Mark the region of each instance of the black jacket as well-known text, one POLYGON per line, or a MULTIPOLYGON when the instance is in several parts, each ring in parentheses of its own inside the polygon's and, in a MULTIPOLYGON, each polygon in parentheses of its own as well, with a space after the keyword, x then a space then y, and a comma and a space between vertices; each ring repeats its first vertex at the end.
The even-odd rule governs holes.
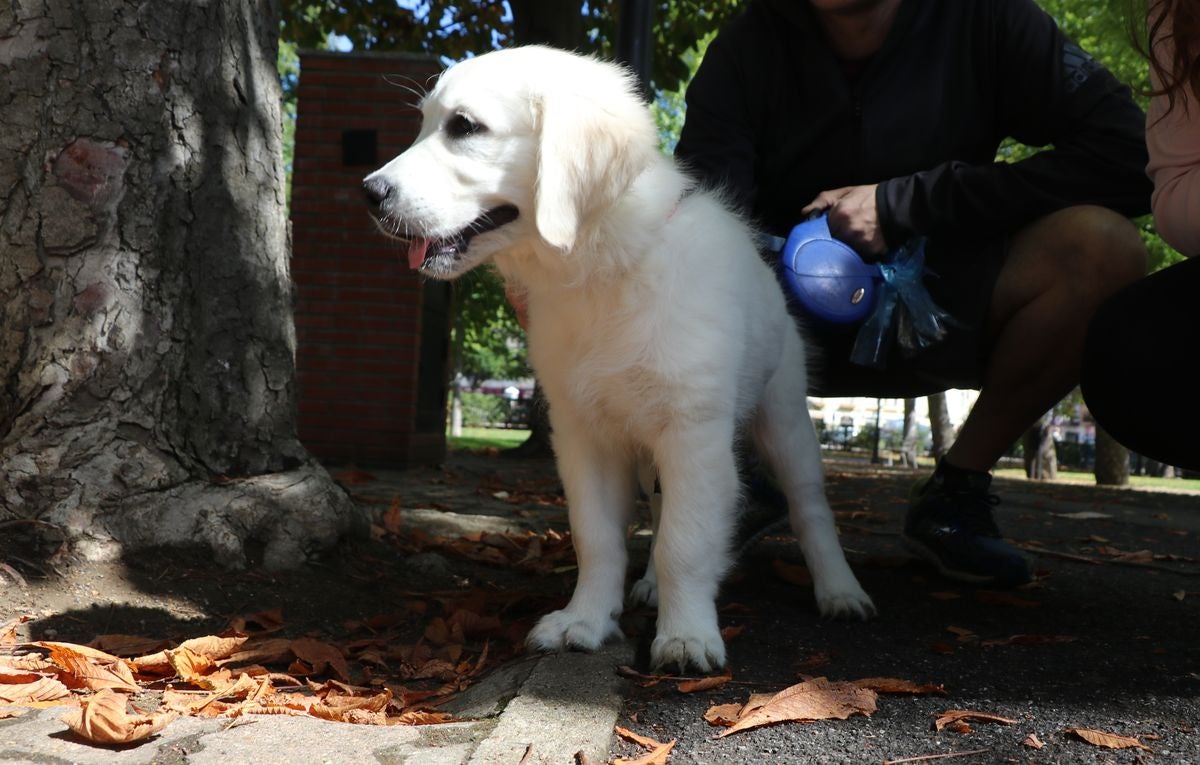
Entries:
POLYGON ((687 117, 675 155, 704 180, 724 185, 757 223, 780 235, 801 219, 800 209, 823 190, 878 182, 877 205, 885 237, 891 247, 917 234, 972 241, 999 236, 1059 208, 1086 203, 1104 205, 1131 217, 1149 212, 1150 183, 1145 173, 1144 115, 1124 85, 1062 34, 1053 20, 1029 0, 904 0, 885 44, 852 84, 827 45, 806 0, 756 0, 712 42, 687 93, 687 117), (1046 150, 1018 163, 994 162, 997 149, 1006 136, 1046 150))

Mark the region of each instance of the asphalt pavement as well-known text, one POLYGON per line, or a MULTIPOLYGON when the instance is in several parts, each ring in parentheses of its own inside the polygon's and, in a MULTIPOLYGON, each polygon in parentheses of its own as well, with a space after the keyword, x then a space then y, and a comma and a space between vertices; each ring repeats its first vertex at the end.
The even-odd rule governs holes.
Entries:
MULTIPOLYGON (((343 763, 515 765, 588 762, 643 756, 648 749, 613 733, 619 727, 660 743, 674 742, 668 763, 882 763, 886 762, 1023 763, 1200 763, 1200 495, 996 480, 997 518, 1006 535, 1027 549, 1039 578, 1020 590, 997 592, 950 583, 903 552, 898 534, 913 473, 859 463, 828 461, 829 490, 849 560, 880 612, 870 623, 819 620, 794 540, 786 533, 771 534, 747 549, 719 596, 722 627, 728 629, 730 676, 706 691, 682 692, 679 678, 652 677, 644 663, 655 616, 646 610, 625 615, 626 640, 596 654, 525 656, 495 669, 455 702, 456 723, 416 727, 358 726, 297 717, 224 720, 180 719, 142 746, 113 749, 87 745, 66 733, 57 709, 33 710, 0 722, 0 763, 343 763), (879 694, 873 713, 829 720, 779 723, 718 737, 724 728, 705 721, 710 710, 821 677, 833 682, 888 678, 926 687, 922 694, 879 694), (1142 748, 1108 749, 1080 738, 1077 728, 1135 740, 1142 748), (935 720, 957 710, 1005 720, 972 717, 935 731, 935 720)), ((374 496, 403 496, 408 521, 447 534, 514 522, 562 527, 563 510, 542 502, 514 516, 511 504, 487 503, 469 480, 422 495, 423 473, 380 474, 374 496)), ((503 459, 476 457, 480 474, 509 470, 503 459)), ((648 536, 633 533, 634 567, 643 563, 648 536)))

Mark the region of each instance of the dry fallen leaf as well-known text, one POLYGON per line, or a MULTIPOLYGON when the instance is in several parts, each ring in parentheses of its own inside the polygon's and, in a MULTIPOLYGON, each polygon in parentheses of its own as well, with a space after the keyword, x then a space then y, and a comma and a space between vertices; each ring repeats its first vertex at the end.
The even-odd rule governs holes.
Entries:
POLYGON ((853 683, 859 687, 869 689, 881 694, 939 695, 947 695, 944 686, 940 684, 918 684, 904 679, 881 677, 857 679, 853 683))
POLYGON ((785 582, 802 587, 808 587, 812 585, 812 577, 806 566, 788 563, 775 558, 772 562, 772 570, 776 577, 785 582))
POLYGON ((1018 721, 990 713, 966 710, 949 710, 941 714, 934 722, 935 730, 940 731, 947 726, 960 721, 990 722, 1000 724, 1014 724, 1018 721))
POLYGON ((331 644, 309 638, 302 638, 291 641, 291 649, 296 657, 313 666, 314 670, 317 674, 322 674, 327 666, 343 681, 350 682, 350 669, 341 651, 331 644))
POLYGON ((831 719, 845 719, 854 715, 869 715, 875 713, 877 696, 875 692, 848 682, 831 682, 825 678, 815 678, 789 687, 776 694, 759 707, 749 712, 750 704, 734 725, 721 733, 719 737, 761 726, 780 722, 793 721, 798 722, 831 719))
POLYGON ((29 682, 14 683, 0 682, 0 704, 11 704, 24 706, 68 699, 71 694, 65 685, 56 679, 40 676, 29 682))
POLYGON ((8 645, 18 643, 19 639, 17 635, 17 630, 20 625, 31 620, 32 617, 25 615, 20 615, 0 625, 0 645, 8 645))
POLYGON ((162 712, 149 715, 129 714, 126 708, 128 697, 109 689, 102 689, 90 698, 84 699, 80 709, 69 713, 61 718, 73 732, 94 743, 109 744, 124 744, 144 739, 163 729, 177 715, 173 712, 162 712))
POLYGON ((682 693, 692 693, 715 689, 723 686, 729 682, 732 678, 731 672, 727 669, 725 673, 719 676, 712 676, 678 682, 677 689, 682 693))
POLYGON ((613 765, 666 765, 670 753, 677 740, 663 743, 640 735, 618 725, 615 729, 619 736, 648 750, 647 754, 631 760, 619 758, 613 761, 613 765))
MULTIPOLYGON (((214 661, 226 659, 235 654, 248 639, 247 635, 232 635, 230 636, 206 636, 187 640, 176 647, 175 651, 185 650, 214 661)), ((138 674, 148 674, 169 675, 176 671, 172 665, 166 650, 133 659, 132 663, 138 674)))
POLYGON ((1092 745, 1104 748, 1111 749, 1138 748, 1146 751, 1153 752, 1151 748, 1147 747, 1135 738, 1117 735, 1091 729, 1077 728, 1068 728, 1065 732, 1073 735, 1092 745))
POLYGON ((133 693, 140 690, 127 664, 121 659, 103 663, 85 658, 85 655, 59 648, 51 651, 51 660, 60 668, 59 679, 70 688, 96 690, 109 689, 133 693))
POLYGON ((710 724, 715 726, 726 727, 734 725, 743 709, 743 704, 732 703, 711 706, 704 714, 704 719, 710 724))
POLYGON ((1046 745, 1033 733, 1031 733, 1020 743, 1024 746, 1035 749, 1041 749, 1046 745))

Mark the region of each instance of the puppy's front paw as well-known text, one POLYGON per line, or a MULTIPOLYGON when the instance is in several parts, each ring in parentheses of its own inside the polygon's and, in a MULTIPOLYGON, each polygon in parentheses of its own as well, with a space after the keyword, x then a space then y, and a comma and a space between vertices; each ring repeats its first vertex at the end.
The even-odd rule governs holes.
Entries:
POLYGON ((587 651, 596 651, 610 638, 619 636, 621 632, 616 619, 609 615, 599 617, 575 612, 568 608, 553 612, 543 617, 528 634, 526 642, 531 649, 548 652, 576 649, 587 651))
POLYGON ((657 583, 653 579, 643 578, 636 582, 631 589, 628 596, 628 603, 632 606, 646 605, 652 608, 657 607, 658 602, 657 583))
POLYGON ((726 662, 725 646, 719 631, 714 631, 710 634, 669 635, 661 634, 656 637, 651 646, 651 665, 656 670, 674 668, 685 674, 692 667, 702 673, 708 673, 724 667, 726 662))
POLYGON ((868 620, 876 615, 877 611, 871 599, 856 581, 852 580, 834 584, 827 583, 815 586, 815 596, 819 612, 824 618, 868 620))

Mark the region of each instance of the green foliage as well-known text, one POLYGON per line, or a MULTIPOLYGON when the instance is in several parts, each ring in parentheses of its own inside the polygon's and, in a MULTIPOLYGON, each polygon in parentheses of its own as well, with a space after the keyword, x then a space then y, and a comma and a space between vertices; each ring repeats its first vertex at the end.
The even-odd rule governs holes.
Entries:
POLYGON ((459 374, 471 380, 520 378, 530 376, 524 334, 507 299, 499 276, 492 269, 480 269, 455 282, 456 317, 453 342, 458 351, 457 365, 459 374))
MULTIPOLYGON (((1129 14, 1132 3, 1127 0, 1037 0, 1040 6, 1056 20, 1063 32, 1098 60, 1120 80, 1129 86, 1142 108, 1146 108, 1148 100, 1145 94, 1149 89, 1149 65, 1134 43, 1129 14)), ((1148 215, 1135 220, 1149 253, 1151 270, 1156 270, 1179 261, 1183 257, 1166 244, 1156 233, 1152 217, 1148 215)), ((1004 161, 1017 161, 1038 150, 1008 140, 1000 149, 997 157, 1004 161)))
MULTIPOLYGON (((358 50, 424 51, 452 61, 514 43, 514 15, 523 11, 519 0, 479 0, 469 3, 437 0, 283 0, 281 38, 304 48, 327 48, 331 37, 343 39, 358 50)), ((741 8, 740 0, 663 0, 655 5, 652 29, 654 42, 652 79, 656 90, 677 91, 695 69, 687 57, 697 43, 733 17, 741 8)), ((564 0, 554 7, 556 12, 581 14, 585 28, 585 47, 610 57, 614 53, 620 0, 564 0)), ((545 5, 537 5, 538 11, 545 14, 545 5)))
POLYGON ((466 391, 461 394, 463 425, 473 427, 490 427, 502 425, 508 421, 511 409, 511 402, 501 396, 490 394, 466 391))

